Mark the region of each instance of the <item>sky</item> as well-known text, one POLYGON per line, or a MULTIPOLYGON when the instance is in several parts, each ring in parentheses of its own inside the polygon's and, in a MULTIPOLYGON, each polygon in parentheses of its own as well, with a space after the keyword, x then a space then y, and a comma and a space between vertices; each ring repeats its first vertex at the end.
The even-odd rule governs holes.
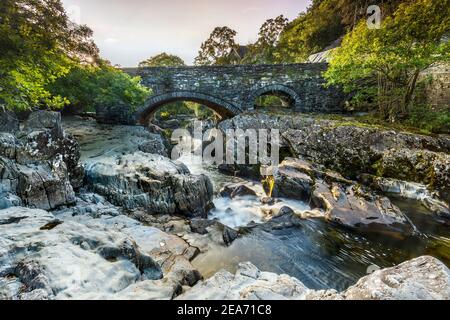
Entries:
POLYGON ((101 51, 101 56, 123 67, 132 67, 151 56, 164 52, 178 55, 185 60, 187 64, 192 64, 202 42, 206 40, 215 26, 228 26, 237 31, 237 41, 244 45, 255 41, 260 27, 266 20, 282 14, 291 20, 297 17, 300 12, 305 11, 310 1, 306 0, 62 0, 67 12, 73 21, 88 25, 94 32, 94 39, 101 51))

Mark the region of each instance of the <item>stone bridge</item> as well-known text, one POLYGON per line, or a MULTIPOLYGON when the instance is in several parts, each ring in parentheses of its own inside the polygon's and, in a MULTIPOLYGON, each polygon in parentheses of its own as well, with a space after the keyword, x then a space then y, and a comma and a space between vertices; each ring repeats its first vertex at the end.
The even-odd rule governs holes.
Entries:
POLYGON ((342 112, 345 95, 336 87, 326 88, 322 85, 326 82, 321 75, 328 65, 324 63, 310 64, 304 64, 264 65, 201 66, 183 67, 165 67, 130 69, 123 70, 128 73, 141 76, 143 84, 153 90, 153 94, 142 108, 137 112, 137 120, 144 125, 160 107, 168 103, 179 101, 193 101, 209 107, 224 117, 230 117, 246 111, 255 111, 255 100, 260 96, 269 95, 275 95, 290 103, 293 112, 304 112, 331 113, 342 112))

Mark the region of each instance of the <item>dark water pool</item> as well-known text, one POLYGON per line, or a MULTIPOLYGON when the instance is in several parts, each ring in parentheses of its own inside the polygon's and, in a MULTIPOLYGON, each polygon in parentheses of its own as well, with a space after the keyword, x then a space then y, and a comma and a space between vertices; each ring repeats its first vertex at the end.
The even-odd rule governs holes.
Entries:
POLYGON ((313 289, 327 289, 331 288, 341 291, 354 284, 360 278, 377 268, 391 267, 407 260, 423 255, 433 255, 450 266, 450 229, 448 221, 439 221, 432 216, 416 201, 402 199, 393 197, 392 199, 410 218, 422 234, 406 238, 398 236, 376 234, 366 235, 359 234, 351 230, 317 219, 302 220, 298 226, 279 230, 270 229, 270 233, 262 227, 253 228, 249 234, 237 240, 229 248, 218 248, 198 257, 193 263, 205 277, 211 276, 220 269, 224 269, 234 272, 238 262, 250 261, 263 271, 288 274, 297 278, 307 286, 313 289))

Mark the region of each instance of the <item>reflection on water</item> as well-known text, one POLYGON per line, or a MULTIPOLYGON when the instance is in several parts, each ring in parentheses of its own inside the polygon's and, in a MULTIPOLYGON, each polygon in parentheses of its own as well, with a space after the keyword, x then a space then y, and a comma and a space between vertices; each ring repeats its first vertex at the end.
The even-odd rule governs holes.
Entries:
MULTIPOLYGON (((432 254, 443 260, 443 256, 434 251, 427 240, 419 238, 410 238, 405 240, 391 239, 369 238, 353 233, 338 226, 318 220, 303 220, 300 226, 267 232, 262 228, 255 228, 249 235, 237 240, 229 248, 218 248, 198 257, 193 263, 206 278, 212 275, 221 268, 234 272, 238 262, 250 261, 262 270, 272 272, 288 274, 297 278, 307 286, 314 289, 322 289, 333 288, 340 291, 357 282, 359 278, 367 275, 367 270, 375 265, 382 268, 396 265, 402 262, 424 254, 432 254)), ((441 249, 446 251, 450 250, 449 241, 447 247, 441 249)))

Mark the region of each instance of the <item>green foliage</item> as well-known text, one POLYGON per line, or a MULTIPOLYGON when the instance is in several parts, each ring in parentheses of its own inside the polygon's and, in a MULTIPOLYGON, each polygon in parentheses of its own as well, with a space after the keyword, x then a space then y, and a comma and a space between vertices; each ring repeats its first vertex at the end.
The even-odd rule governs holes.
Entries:
POLYGON ((143 104, 150 94, 149 89, 141 85, 139 77, 132 77, 118 69, 114 68, 102 60, 98 66, 78 66, 72 69, 69 74, 58 79, 51 87, 52 92, 67 98, 73 108, 80 110, 90 111, 94 111, 96 107, 103 105, 112 106, 122 105, 128 107, 134 110, 143 104))
POLYGON ((304 62, 312 53, 321 52, 324 48, 344 34, 345 29, 341 21, 341 17, 336 7, 336 1, 329 1, 325 0, 312 7, 306 14, 300 14, 298 18, 288 24, 285 30, 281 35, 276 51, 274 54, 276 62, 288 62, 293 63, 304 62))
POLYGON ((258 97, 256 100, 256 105, 259 107, 285 107, 289 106, 289 104, 281 98, 277 96, 273 95, 265 95, 258 97))
POLYGON ((274 54, 281 34, 284 30, 286 28, 288 19, 286 19, 282 14, 274 19, 270 19, 265 22, 260 29, 258 39, 256 43, 248 46, 248 50, 245 55, 243 59, 243 63, 250 64, 265 64, 274 63, 276 59, 274 54))
POLYGON ((360 22, 353 31, 346 35, 341 47, 333 51, 329 69, 325 74, 329 84, 336 85, 342 85, 346 92, 356 92, 353 101, 356 105, 369 104, 375 104, 381 117, 394 121, 407 117, 414 100, 414 96, 419 77, 421 71, 438 62, 448 62, 450 58, 450 42, 441 40, 450 30, 450 0, 418 0, 401 4, 393 15, 384 19, 381 29, 369 29, 364 21, 360 22))
POLYGON ((383 15, 388 15, 392 13, 403 0, 373 0, 368 3, 367 0, 313 0, 311 5, 306 12, 299 15, 296 19, 289 23, 281 34, 275 51, 273 54, 274 62, 285 63, 299 63, 303 62, 312 54, 320 52, 324 50, 334 42, 342 37, 358 23, 361 19, 365 20, 368 5, 379 5, 383 15))
POLYGON ((168 54, 164 52, 164 53, 159 54, 139 63, 139 67, 168 67, 185 66, 185 62, 179 57, 175 55, 168 54))
POLYGON ((432 110, 432 108, 426 105, 416 105, 411 108, 409 118, 405 122, 406 125, 417 128, 423 132, 428 133, 437 133, 450 134, 450 110, 432 110))
POLYGON ((21 110, 39 107, 60 108, 69 102, 62 96, 54 95, 47 86, 66 74, 77 64, 88 61, 95 62, 99 51, 92 40, 92 31, 85 26, 79 26, 70 22, 59 0, 2 0, 0 4, 0 104, 11 110, 21 110))
POLYGON ((199 119, 206 119, 214 117, 214 112, 208 108, 200 104, 189 101, 181 101, 168 104, 159 109, 155 116, 163 120, 167 120, 171 118, 171 117, 175 117, 179 115, 185 115, 199 119))
POLYGON ((204 119, 209 119, 213 117, 214 117, 215 113, 210 109, 200 104, 188 101, 186 102, 185 103, 186 107, 194 113, 195 117, 201 120, 204 119))
POLYGON ((197 57, 195 59, 195 65, 217 65, 238 64, 243 59, 239 53, 239 45, 234 41, 237 32, 225 26, 223 27, 216 27, 213 31, 210 36, 202 45, 197 57))

